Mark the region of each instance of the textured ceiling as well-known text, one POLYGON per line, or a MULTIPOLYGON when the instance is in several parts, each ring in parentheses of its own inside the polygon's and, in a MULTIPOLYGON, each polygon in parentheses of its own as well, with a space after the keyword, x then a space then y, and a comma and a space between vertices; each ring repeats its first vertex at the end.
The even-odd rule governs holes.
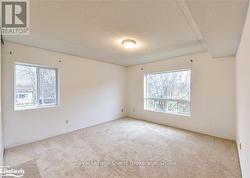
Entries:
POLYGON ((247 7, 247 0, 221 1, 192 0, 185 3, 183 0, 147 1, 81 1, 31 1, 30 6, 30 35, 24 36, 5 36, 4 39, 11 41, 69 54, 126 66, 149 62, 172 57, 208 50, 216 56, 223 56, 226 54, 235 54, 235 49, 238 45, 247 7), (120 41, 125 38, 132 38, 137 41, 138 47, 132 50, 127 50, 121 47, 120 41))

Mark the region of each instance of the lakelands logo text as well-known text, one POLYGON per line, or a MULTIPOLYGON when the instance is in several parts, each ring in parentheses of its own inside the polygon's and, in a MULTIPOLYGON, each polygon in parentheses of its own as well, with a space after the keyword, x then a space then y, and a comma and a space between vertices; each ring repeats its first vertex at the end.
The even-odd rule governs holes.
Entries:
POLYGON ((6 176, 15 177, 23 177, 24 173, 24 170, 20 168, 21 169, 16 169, 12 168, 9 166, 0 166, 0 174, 1 176, 5 176, 8 177, 6 176))
POLYGON ((2 19, 2 23, 1 30, 3 35, 25 35, 29 34, 29 1, 27 0, 2 0, 1 3, 2 19))

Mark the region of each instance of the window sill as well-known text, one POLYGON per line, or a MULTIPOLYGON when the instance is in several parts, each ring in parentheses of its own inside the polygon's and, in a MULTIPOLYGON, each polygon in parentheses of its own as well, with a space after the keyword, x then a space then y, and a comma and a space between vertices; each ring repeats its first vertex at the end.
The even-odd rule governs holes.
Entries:
POLYGON ((50 108, 54 108, 60 106, 57 104, 53 104, 49 105, 44 105, 38 106, 34 106, 23 108, 16 108, 15 106, 14 111, 25 111, 30 110, 43 109, 50 108))
POLYGON ((151 112, 153 112, 163 114, 168 114, 178 116, 191 117, 191 114, 184 114, 172 112, 168 112, 158 111, 146 109, 144 109, 144 111, 151 112))

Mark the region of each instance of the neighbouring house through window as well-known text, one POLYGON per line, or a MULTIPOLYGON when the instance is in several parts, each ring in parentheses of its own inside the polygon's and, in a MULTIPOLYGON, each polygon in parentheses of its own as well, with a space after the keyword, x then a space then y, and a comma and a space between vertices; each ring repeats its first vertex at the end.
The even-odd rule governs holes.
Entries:
POLYGON ((53 68, 39 66, 26 64, 16 64, 15 67, 15 110, 19 110, 30 109, 49 106, 56 106, 58 103, 58 84, 57 69, 53 68))
POLYGON ((190 105, 191 95, 191 70, 182 70, 180 71, 174 71, 155 73, 148 73, 144 75, 144 109, 147 110, 152 111, 169 113, 185 115, 191 115, 191 109, 190 105))

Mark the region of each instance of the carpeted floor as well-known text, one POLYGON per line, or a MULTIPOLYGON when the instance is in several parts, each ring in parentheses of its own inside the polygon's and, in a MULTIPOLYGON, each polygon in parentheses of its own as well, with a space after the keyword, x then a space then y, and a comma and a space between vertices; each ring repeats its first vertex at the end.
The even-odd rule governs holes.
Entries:
POLYGON ((24 177, 31 178, 84 178, 93 177, 102 178, 124 177, 128 178, 141 177, 150 177, 193 178, 212 178, 235 177, 240 177, 240 171, 235 142, 186 131, 142 121, 129 119, 122 119, 96 126, 76 131, 68 134, 62 135, 37 142, 20 146, 6 150, 5 155, 5 164, 11 166, 25 169, 24 177))

